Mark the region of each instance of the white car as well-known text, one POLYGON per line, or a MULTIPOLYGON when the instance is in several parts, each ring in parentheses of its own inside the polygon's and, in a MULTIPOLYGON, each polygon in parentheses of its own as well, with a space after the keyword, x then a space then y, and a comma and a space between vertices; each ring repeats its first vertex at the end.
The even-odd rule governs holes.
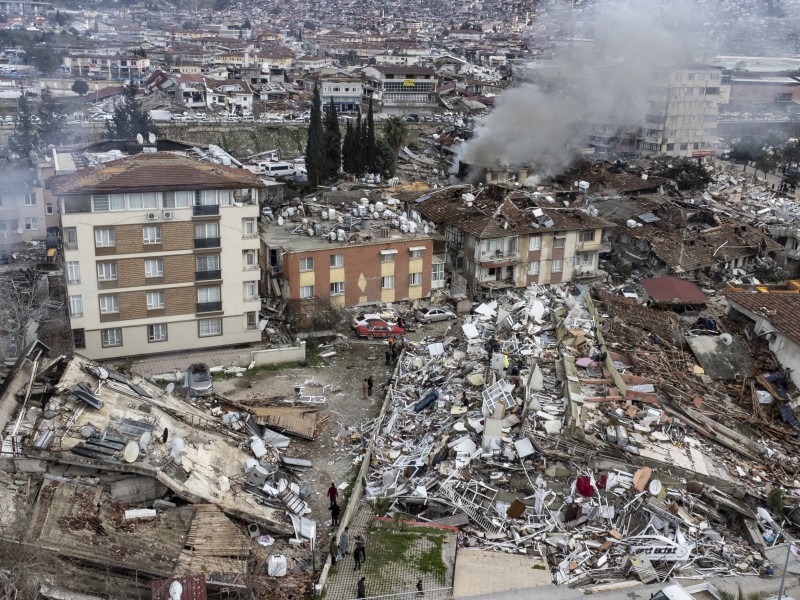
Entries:
POLYGON ((422 323, 428 323, 445 320, 455 319, 456 315, 451 311, 438 308, 428 308, 415 311, 415 316, 418 321, 422 323))

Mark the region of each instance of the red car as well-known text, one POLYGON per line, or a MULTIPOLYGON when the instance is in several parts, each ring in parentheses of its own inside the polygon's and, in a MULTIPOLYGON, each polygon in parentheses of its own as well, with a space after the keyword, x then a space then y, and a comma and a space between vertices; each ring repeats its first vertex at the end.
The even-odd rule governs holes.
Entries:
POLYGON ((395 325, 391 325, 384 321, 372 320, 367 323, 368 324, 360 325, 356 328, 356 334, 360 337, 364 337, 368 339, 383 338, 399 335, 403 335, 405 333, 405 329, 395 325))

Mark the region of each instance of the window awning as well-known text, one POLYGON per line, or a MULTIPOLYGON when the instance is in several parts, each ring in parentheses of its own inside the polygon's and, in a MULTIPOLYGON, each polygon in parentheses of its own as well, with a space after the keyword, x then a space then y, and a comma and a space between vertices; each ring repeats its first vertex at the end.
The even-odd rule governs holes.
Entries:
POLYGON ((381 250, 380 253, 382 255, 389 255, 398 253, 398 250, 396 249, 383 249, 385 250, 381 250))
POLYGON ((426 250, 426 246, 416 246, 412 247, 409 247, 409 251, 419 251, 426 250))

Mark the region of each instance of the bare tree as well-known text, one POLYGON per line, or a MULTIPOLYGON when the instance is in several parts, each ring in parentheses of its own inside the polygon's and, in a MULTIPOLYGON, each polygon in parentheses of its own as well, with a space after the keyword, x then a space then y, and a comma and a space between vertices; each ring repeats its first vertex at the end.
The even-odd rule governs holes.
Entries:
POLYGON ((16 356, 27 344, 32 339, 39 324, 47 318, 49 294, 49 288, 46 276, 37 271, 30 269, 21 269, 0 277, 0 298, 4 299, 0 305, 0 331, 6 356, 16 356))

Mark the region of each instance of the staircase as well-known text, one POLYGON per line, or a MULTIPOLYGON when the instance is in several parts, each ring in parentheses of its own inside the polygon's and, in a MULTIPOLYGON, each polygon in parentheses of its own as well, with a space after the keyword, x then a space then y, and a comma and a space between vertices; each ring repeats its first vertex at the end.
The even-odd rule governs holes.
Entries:
POLYGON ((484 515, 482 510, 480 510, 472 503, 461 495, 448 483, 443 482, 439 486, 439 492, 461 510, 470 517, 470 519, 486 531, 492 533, 499 533, 500 528, 484 515))

